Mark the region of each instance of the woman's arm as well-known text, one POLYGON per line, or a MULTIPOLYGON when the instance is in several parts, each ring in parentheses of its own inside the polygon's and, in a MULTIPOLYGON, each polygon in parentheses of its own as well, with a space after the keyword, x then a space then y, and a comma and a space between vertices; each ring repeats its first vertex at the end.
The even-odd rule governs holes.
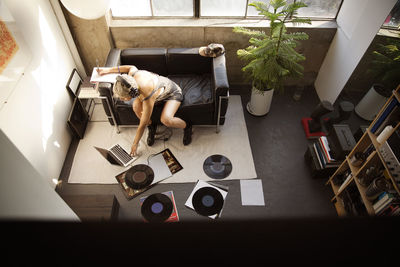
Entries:
POLYGON ((99 74, 99 75, 103 75, 111 73, 126 73, 130 74, 138 70, 135 66, 131 65, 123 65, 121 66, 105 68, 98 68, 97 70, 99 74))
POLYGON ((141 116, 140 121, 131 149, 131 155, 135 156, 136 154, 137 156, 137 149, 139 142, 143 135, 145 129, 148 124, 149 124, 154 105, 154 99, 150 99, 148 100, 143 102, 142 104, 143 106, 143 110, 141 116))

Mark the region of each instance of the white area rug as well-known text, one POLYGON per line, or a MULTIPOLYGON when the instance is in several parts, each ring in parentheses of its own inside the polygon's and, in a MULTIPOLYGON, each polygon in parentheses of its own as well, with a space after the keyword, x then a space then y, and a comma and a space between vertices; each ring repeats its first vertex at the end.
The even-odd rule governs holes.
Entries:
MULTIPOLYGON (((203 170, 203 163, 206 158, 214 154, 224 155, 231 161, 233 166, 231 174, 223 180, 242 179, 252 179, 257 177, 242 108, 240 96, 230 96, 227 114, 225 123, 217 135, 215 127, 193 126, 192 143, 188 146, 182 145, 183 129, 174 129, 172 137, 167 141, 157 140, 153 146, 148 147, 146 143, 147 128, 140 142, 138 151, 142 156, 132 164, 147 164, 148 157, 165 149, 169 148, 183 167, 183 169, 160 183, 180 183, 195 182, 199 179, 206 181, 214 180, 206 175, 203 170)), ((121 167, 109 164, 93 147, 109 148, 117 142, 129 152, 137 127, 120 128, 121 133, 117 134, 114 128, 107 122, 89 122, 84 138, 79 143, 73 162, 68 182, 72 183, 93 184, 113 184, 117 183, 115 176, 128 168, 121 167)))

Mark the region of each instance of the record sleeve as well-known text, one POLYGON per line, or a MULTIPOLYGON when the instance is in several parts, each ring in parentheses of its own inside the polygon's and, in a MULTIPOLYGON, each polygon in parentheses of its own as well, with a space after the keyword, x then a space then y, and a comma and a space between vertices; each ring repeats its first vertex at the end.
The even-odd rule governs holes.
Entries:
POLYGON ((134 189, 128 186, 128 185, 126 182, 126 174, 128 170, 125 170, 125 171, 119 174, 115 177, 121 188, 125 196, 128 200, 130 200, 141 193, 149 189, 153 184, 141 189, 134 189))
POLYGON ((159 193, 155 193, 147 197, 143 202, 141 206, 141 213, 144 219, 148 222, 157 222, 157 223, 166 221, 171 215, 173 210, 173 206, 172 202, 170 198, 164 194, 159 193))
POLYGON ((170 150, 171 149, 167 148, 159 153, 160 154, 162 154, 166 163, 172 174, 174 174, 183 169, 182 165, 179 162, 170 150))
MULTIPOLYGON (((198 180, 193 190, 189 196, 185 204, 188 208, 195 210, 194 206, 193 205, 193 197, 196 192, 200 189, 206 187, 210 187, 216 189, 222 196, 223 200, 223 206, 225 201, 225 200, 228 193, 228 187, 220 185, 218 185, 214 183, 207 182, 200 180, 198 180)), ((212 215, 206 217, 208 217, 212 219, 216 219, 216 218, 220 217, 223 211, 223 207, 222 205, 222 207, 219 213, 212 215)))
MULTIPOLYGON (((171 199, 173 205, 173 209, 171 214, 168 219, 165 220, 165 222, 178 222, 179 220, 178 210, 177 210, 175 201, 173 191, 166 191, 168 192, 163 192, 161 193, 167 196, 171 199)), ((140 205, 142 206, 143 203, 148 196, 145 196, 140 198, 140 205)), ((145 218, 144 221, 146 221, 145 218)))
MULTIPOLYGON (((134 189, 129 186, 129 180, 127 183, 127 177, 126 175, 129 169, 127 169, 115 176, 115 177, 121 188, 126 198, 130 200, 136 196, 152 187, 155 184, 172 176, 172 174, 177 172, 183 168, 177 160, 169 149, 166 149, 152 156, 149 160, 149 166, 153 169, 154 173, 154 178, 150 185, 146 185, 144 188, 140 188, 134 189)), ((133 167, 137 165, 133 165, 133 167)))
POLYGON ((222 194, 216 189, 212 187, 202 187, 193 194, 192 200, 192 204, 196 212, 201 215, 206 216, 210 216, 215 215, 220 213, 222 209, 224 200, 222 194))
POLYGON ((128 169, 125 174, 125 182, 129 187, 133 189, 138 190, 145 188, 151 184, 153 182, 154 178, 154 173, 151 167, 147 165, 143 164, 137 164, 128 169))

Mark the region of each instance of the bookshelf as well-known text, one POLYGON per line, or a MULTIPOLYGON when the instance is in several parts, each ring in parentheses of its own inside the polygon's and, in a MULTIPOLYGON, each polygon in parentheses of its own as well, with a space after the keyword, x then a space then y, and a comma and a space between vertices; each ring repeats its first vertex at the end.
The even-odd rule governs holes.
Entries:
POLYGON ((391 164, 384 156, 382 148, 392 136, 400 131, 400 84, 377 115, 368 128, 345 159, 336 170, 329 178, 326 185, 331 187, 334 195, 331 199, 339 216, 366 215, 372 216, 383 215, 396 215, 400 214, 400 178, 391 164), (380 186, 385 185, 383 190, 372 190, 379 187, 377 182, 380 182, 380 186), (390 131, 385 127, 389 125, 393 127, 390 131), (380 135, 386 129, 387 135, 380 135))

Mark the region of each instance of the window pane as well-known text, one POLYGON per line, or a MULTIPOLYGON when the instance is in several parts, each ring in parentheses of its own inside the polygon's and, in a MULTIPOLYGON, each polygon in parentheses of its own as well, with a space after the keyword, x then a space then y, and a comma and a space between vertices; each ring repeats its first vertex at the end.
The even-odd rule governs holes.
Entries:
POLYGON ((237 17, 244 17, 246 8, 247 0, 217 0, 219 1, 213 0, 200 0, 200 12, 201 16, 213 16, 222 17, 226 16, 237 17))
POLYGON ((301 17, 320 18, 335 18, 341 4, 342 0, 304 0, 303 2, 308 5, 308 6, 304 8, 300 8, 297 16, 301 17))
MULTIPOLYGON (((258 15, 258 12, 255 7, 251 6, 248 7, 247 16, 260 16, 260 17, 263 15, 258 15)), ((267 3, 267 4, 271 1, 267 0, 262 0, 261 2, 267 3)), ((258 0, 250 0, 249 3, 249 4, 256 1, 260 1, 258 0)))
MULTIPOLYGON (((258 12, 255 7, 251 6, 249 6, 248 9, 247 16, 251 17, 253 16, 257 16, 262 17, 262 15, 259 15, 258 12)), ((249 0, 249 4, 256 1, 261 2, 265 2, 263 3, 269 4, 270 0, 249 0)), ((293 3, 294 0, 287 0, 288 5, 289 4, 293 3)), ((273 12, 273 8, 271 6, 269 10, 271 12, 273 12)))
MULTIPOLYGON (((331 1, 323 0, 302 0, 309 6, 299 9, 297 16, 301 17, 334 18, 335 18, 342 0, 329 0, 331 1)), ((248 12, 248 16, 260 16, 255 8, 249 5, 248 12)), ((260 0, 264 2, 268 4, 270 0, 260 0)), ((288 0, 287 3, 293 3, 294 0, 288 0)), ((250 0, 249 3, 257 1, 261 1, 259 0, 250 0)))
POLYGON ((118 17, 122 17, 151 16, 150 0, 112 0, 110 1, 110 5, 111 11, 113 16, 118 17))
POLYGON ((153 8, 154 16, 193 16, 193 0, 153 0, 153 8))
POLYGON ((389 14, 384 23, 383 26, 397 28, 400 26, 400 0, 398 0, 394 7, 389 14))

